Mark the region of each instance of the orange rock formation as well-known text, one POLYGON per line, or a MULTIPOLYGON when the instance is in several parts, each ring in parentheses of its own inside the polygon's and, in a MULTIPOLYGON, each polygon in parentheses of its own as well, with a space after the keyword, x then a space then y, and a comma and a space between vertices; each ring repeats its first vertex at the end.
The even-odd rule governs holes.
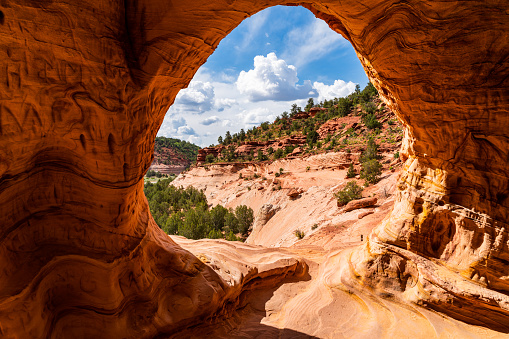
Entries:
MULTIPOLYGON (((296 2, 270 0, 156 1, 8 1, 0 3, 1 62, 0 81, 0 193, 1 209, 0 332, 3 337, 152 337, 210 320, 241 305, 244 292, 304 270, 297 259, 282 260, 272 271, 272 257, 261 258, 253 267, 268 266, 267 270, 254 268, 230 285, 217 267, 208 266, 168 238, 153 222, 143 193, 143 175, 151 164, 154 137, 170 104, 220 42, 241 20, 269 6, 296 2)), ((345 283, 360 283, 445 312, 458 318, 509 332, 508 262, 509 160, 509 58, 509 11, 506 0, 480 1, 310 0, 301 3, 351 42, 372 81, 407 128, 402 155, 407 159, 399 187, 400 192, 392 214, 375 230, 364 247, 348 257, 350 269, 332 270, 345 283)), ((329 265, 340 265, 341 261, 329 260, 329 265)))

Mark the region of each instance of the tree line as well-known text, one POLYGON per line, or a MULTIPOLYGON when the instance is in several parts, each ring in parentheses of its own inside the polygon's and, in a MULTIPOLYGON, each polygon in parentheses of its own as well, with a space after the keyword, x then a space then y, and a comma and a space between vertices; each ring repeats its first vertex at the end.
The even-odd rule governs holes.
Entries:
POLYGON ((163 179, 155 183, 145 182, 144 191, 149 203, 151 213, 158 226, 168 234, 180 235, 190 239, 209 238, 244 241, 247 237, 254 220, 253 210, 245 205, 238 206, 234 209, 228 209, 220 205, 210 208, 203 190, 199 190, 191 186, 186 188, 170 185, 172 179, 163 179))

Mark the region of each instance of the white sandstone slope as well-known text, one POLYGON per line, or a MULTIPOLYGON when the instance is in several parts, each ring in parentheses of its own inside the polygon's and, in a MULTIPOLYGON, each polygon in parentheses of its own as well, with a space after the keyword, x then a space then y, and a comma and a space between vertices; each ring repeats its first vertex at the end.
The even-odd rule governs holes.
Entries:
POLYGON ((356 162, 359 155, 340 152, 321 154, 304 158, 284 159, 270 163, 230 164, 218 164, 194 168, 176 178, 172 185, 179 186, 192 186, 205 191, 209 204, 213 205, 220 204, 226 207, 234 207, 245 204, 254 210, 255 220, 252 231, 246 242, 269 247, 285 247, 298 243, 318 243, 322 246, 331 247, 344 246, 339 242, 352 244, 359 242, 361 234, 366 237, 376 220, 381 220, 392 204, 392 193, 398 174, 385 169, 380 182, 364 189, 363 196, 376 196, 379 202, 373 207, 360 209, 345 213, 338 206, 333 194, 344 187, 349 180, 357 180, 360 186, 364 181, 356 179, 346 179, 346 169, 350 162, 356 162), (293 234, 297 229, 305 233, 304 239, 300 240, 293 234), (375 212, 360 220, 358 216, 367 212, 375 212), (334 238, 339 241, 330 242, 334 238))

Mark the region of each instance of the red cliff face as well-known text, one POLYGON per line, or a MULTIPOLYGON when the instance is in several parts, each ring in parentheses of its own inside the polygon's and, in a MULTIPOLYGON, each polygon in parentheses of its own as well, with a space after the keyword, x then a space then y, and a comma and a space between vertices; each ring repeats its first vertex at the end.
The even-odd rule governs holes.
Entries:
MULTIPOLYGON (((290 258, 259 270, 255 267, 272 262, 273 257, 260 258, 246 274, 239 274, 234 284, 169 239, 153 222, 143 192, 143 175, 151 164, 154 137, 170 104, 220 42, 243 19, 263 9, 286 1, 215 0, 211 1, 119 1, 43 2, 27 0, 0 3, 0 97, 0 260, 0 333, 5 337, 151 337, 176 330, 228 312, 240 304, 241 292, 266 285, 303 270, 300 262, 290 258)), ((506 330, 509 317, 508 248, 509 192, 509 80, 509 14, 505 0, 436 2, 381 0, 322 1, 301 3, 351 42, 373 83, 407 128, 402 154, 406 161, 394 210, 350 260, 353 274, 345 273, 344 280, 364 284, 449 313, 461 319, 506 330)))

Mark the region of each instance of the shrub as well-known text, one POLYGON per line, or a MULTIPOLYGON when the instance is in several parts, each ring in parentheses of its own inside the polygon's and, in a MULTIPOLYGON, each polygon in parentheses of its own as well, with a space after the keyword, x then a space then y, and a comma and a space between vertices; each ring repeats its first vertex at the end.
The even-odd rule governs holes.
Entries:
POLYGON ((297 146, 286 146, 285 149, 284 153, 287 154, 291 154, 296 147, 297 146))
POLYGON ((376 114, 367 114, 363 119, 363 121, 367 128, 372 130, 375 129, 382 127, 382 125, 377 119, 375 115, 376 114))
POLYGON ((238 221, 238 229, 241 234, 245 236, 247 236, 249 230, 253 223, 254 219, 254 214, 252 209, 244 205, 240 205, 236 207, 235 211, 235 215, 238 221))
POLYGON ((274 153, 274 157, 275 159, 279 159, 283 157, 284 156, 284 152, 282 148, 277 149, 274 153))
POLYGON ((352 106, 352 101, 346 98, 340 98, 338 104, 336 111, 336 114, 342 117, 346 116, 350 111, 352 106))
POLYGON ((368 115, 373 114, 375 113, 376 109, 376 107, 374 103, 372 102, 369 102, 362 104, 362 108, 368 115))
POLYGON ((312 230, 316 230, 314 229, 318 228, 318 224, 316 223, 311 227, 312 230))
POLYGON ((261 149, 258 149, 257 154, 257 159, 258 161, 262 161, 267 160, 267 156, 265 155, 261 149))
POLYGON ((359 159, 361 163, 363 163, 370 160, 377 159, 378 159, 378 146, 375 142, 373 138, 371 136, 368 141, 366 149, 363 153, 359 159))
POLYGON ((356 181, 351 181, 347 183, 347 185, 343 189, 339 191, 334 195, 338 202, 339 206, 340 206, 344 205, 353 200, 359 199, 362 198, 362 194, 363 188, 357 185, 356 181))
POLYGON ((348 178, 352 178, 356 176, 357 174, 353 166, 353 163, 350 163, 350 165, 348 169, 346 177, 348 178))
POLYGON ((294 231, 294 235, 299 239, 303 239, 305 235, 305 233, 299 229, 297 229, 294 231))
POLYGON ((230 230, 231 231, 227 234, 225 239, 229 241, 239 241, 240 239, 234 235, 236 234, 232 233, 234 232, 230 230))
POLYGON ((399 151, 398 151, 394 153, 394 158, 397 159, 401 156, 400 155, 399 151))
POLYGON ((370 100, 377 95, 378 95, 378 92, 371 82, 369 82, 365 88, 364 88, 360 94, 361 97, 363 101, 368 101, 370 100))
MULTIPOLYGON (((350 128, 346 131, 346 133, 349 137, 350 136, 356 136, 356 134, 355 130, 352 127, 350 128)), ((344 143, 346 139, 343 139, 344 143)))
POLYGON ((306 171, 309 171, 310 170, 310 166, 307 166, 306 169, 306 171))
POLYGON ((306 143, 310 146, 317 142, 319 135, 315 130, 313 130, 308 133, 307 132, 306 143))
POLYGON ((360 177, 366 180, 367 183, 375 184, 376 183, 380 180, 382 166, 377 159, 373 159, 362 163, 362 169, 360 173, 360 177))
POLYGON ((205 159, 205 163, 210 163, 214 162, 215 158, 213 154, 208 154, 205 159))

